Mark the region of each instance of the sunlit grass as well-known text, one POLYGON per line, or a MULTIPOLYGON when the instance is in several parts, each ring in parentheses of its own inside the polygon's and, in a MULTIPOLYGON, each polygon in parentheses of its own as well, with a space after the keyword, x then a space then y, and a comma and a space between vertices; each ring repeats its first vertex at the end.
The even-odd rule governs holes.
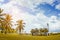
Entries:
POLYGON ((0 40, 60 40, 60 35, 56 35, 46 36, 37 36, 25 35, 13 34, 0 34, 0 40))

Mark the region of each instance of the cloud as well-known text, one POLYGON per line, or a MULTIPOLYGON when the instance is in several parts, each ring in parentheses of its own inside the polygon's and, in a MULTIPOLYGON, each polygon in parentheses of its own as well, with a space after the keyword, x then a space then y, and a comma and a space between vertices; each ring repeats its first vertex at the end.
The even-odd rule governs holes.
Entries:
POLYGON ((60 4, 58 4, 57 6, 56 4, 56 9, 60 10, 60 4))
POLYGON ((44 2, 45 2, 52 5, 52 2, 53 4, 54 0, 12 0, 10 1, 14 1, 18 4, 17 5, 24 7, 31 8, 29 9, 36 10, 34 8, 39 4, 43 3, 44 2))
POLYGON ((49 27, 51 32, 53 32, 55 30, 60 30, 60 26, 59 23, 60 25, 60 20, 58 20, 56 16, 51 16, 49 20, 49 27))

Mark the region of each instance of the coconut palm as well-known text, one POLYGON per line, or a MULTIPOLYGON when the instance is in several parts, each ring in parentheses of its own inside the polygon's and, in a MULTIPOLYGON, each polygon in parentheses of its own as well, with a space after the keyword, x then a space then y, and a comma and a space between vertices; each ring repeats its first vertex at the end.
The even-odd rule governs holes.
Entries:
POLYGON ((24 20, 18 20, 17 23, 17 29, 20 34, 21 34, 22 30, 24 30, 25 25, 24 27, 25 22, 24 24, 23 21, 24 20))
POLYGON ((2 17, 7 14, 5 14, 2 13, 3 11, 4 10, 0 8, 0 20, 1 20, 5 19, 2 17))
POLYGON ((3 12, 3 9, 0 8, 0 29, 2 33, 4 29, 4 25, 3 27, 4 23, 3 25, 4 17, 6 14, 1 13, 3 12))
POLYGON ((12 25, 11 21, 12 23, 11 19, 12 21, 11 15, 7 14, 6 14, 4 23, 5 29, 5 33, 10 32, 10 30, 12 25))

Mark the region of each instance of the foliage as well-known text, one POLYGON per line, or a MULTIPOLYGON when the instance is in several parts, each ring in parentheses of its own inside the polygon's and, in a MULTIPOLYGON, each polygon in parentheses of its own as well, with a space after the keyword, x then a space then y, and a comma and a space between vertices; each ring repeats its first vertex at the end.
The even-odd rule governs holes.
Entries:
POLYGON ((11 23, 11 19, 12 19, 10 15, 8 14, 6 14, 6 17, 4 23, 6 24, 4 25, 5 27, 6 32, 5 30, 6 34, 8 31, 10 32, 12 24, 11 23))
POLYGON ((38 29, 36 28, 31 30, 32 35, 48 35, 48 29, 46 28, 42 28, 38 29))
POLYGON ((4 10, 0 8, 0 30, 2 30, 1 33, 3 33, 4 27, 4 19, 5 21, 4 16, 7 15, 2 13, 3 11, 4 10))
POLYGON ((12 24, 11 23, 11 19, 12 21, 11 16, 12 15, 2 13, 3 11, 3 9, 0 9, 0 27, 1 33, 5 33, 10 32, 12 24))
POLYGON ((23 29, 24 31, 24 26, 25 28, 23 21, 24 20, 18 20, 17 23, 17 28, 16 28, 18 32, 19 30, 20 35, 23 29))

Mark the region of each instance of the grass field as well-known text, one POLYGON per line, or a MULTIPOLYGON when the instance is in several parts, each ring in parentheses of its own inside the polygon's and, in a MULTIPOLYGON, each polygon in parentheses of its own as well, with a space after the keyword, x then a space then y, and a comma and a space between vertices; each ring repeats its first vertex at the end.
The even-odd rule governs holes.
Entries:
POLYGON ((13 34, 0 34, 0 40, 60 40, 60 35, 56 35, 48 36, 37 36, 25 35, 13 34))

